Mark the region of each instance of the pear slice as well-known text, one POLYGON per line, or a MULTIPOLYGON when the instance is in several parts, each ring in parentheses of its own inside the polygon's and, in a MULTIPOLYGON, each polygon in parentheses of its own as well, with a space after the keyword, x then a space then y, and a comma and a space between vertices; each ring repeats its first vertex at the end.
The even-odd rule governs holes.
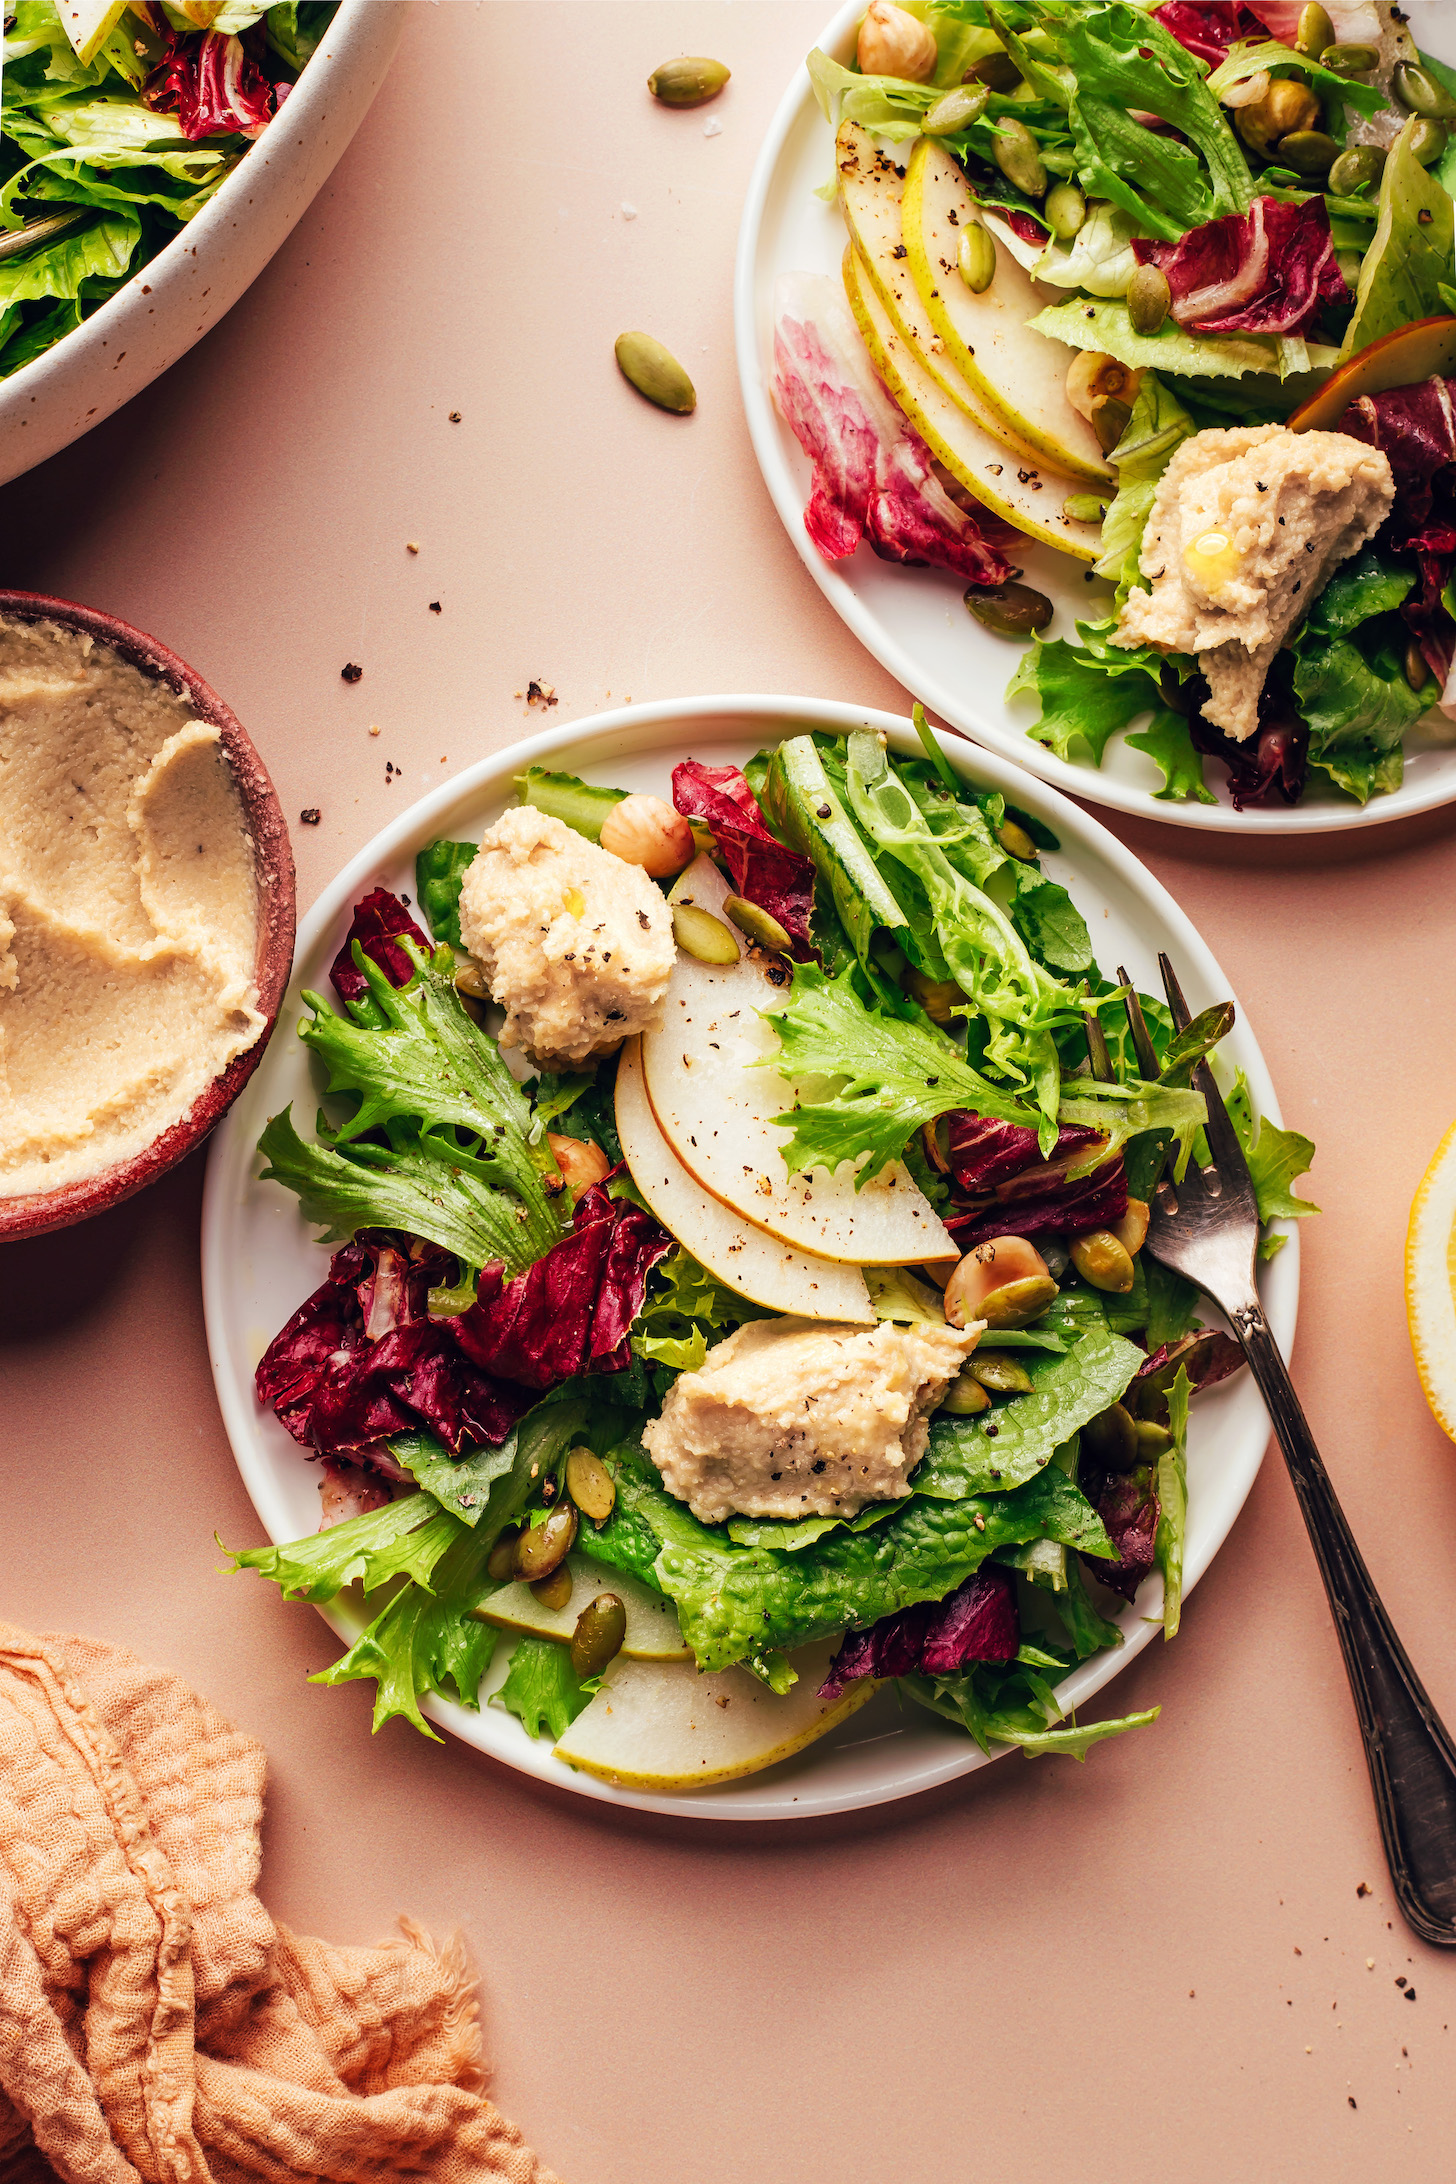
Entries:
POLYGON ((659 1129, 645 1086, 639 1040, 633 1039, 622 1048, 616 1078, 615 1109, 618 1137, 631 1175, 649 1208, 698 1262, 728 1287, 756 1303, 786 1314, 869 1325, 876 1319, 861 1272, 851 1266, 798 1250, 750 1224, 702 1187, 682 1165, 659 1129))
POLYGON ((1324 385, 1287 419, 1288 430, 1336 430, 1347 408, 1358 398, 1418 383, 1432 377, 1448 378, 1456 369, 1456 317, 1440 316, 1412 322, 1362 349, 1331 375, 1324 385))
MULTIPOLYGON (((656 1028, 642 1034, 641 1055, 648 1097, 659 1128, 678 1159, 702 1188, 755 1227, 799 1249, 856 1268, 873 1265, 902 1266, 955 1255, 954 1242, 902 1163, 896 1162, 857 1190, 853 1164, 791 1176, 782 1153, 787 1134, 772 1121, 793 1106, 793 1091, 775 1065, 778 1037, 758 1013, 782 1002, 789 978, 781 959, 747 948, 731 966, 701 963, 680 948, 656 1028)), ((669 899, 675 905, 690 902, 721 918, 729 885, 710 859, 700 854, 675 883, 669 899)))
POLYGON ((626 1611, 626 1635, 621 1653, 627 1658, 663 1662, 688 1662, 693 1657, 683 1640, 673 1604, 628 1576, 575 1553, 567 1559, 573 1580, 572 1595, 564 1608, 553 1610, 540 1603, 526 1583, 512 1583, 489 1595, 471 1613, 476 1619, 501 1629, 538 1636, 569 1644, 581 1613, 593 1598, 608 1591, 619 1596, 626 1611))
POLYGON ((1006 418, 960 373, 929 317, 911 271, 903 238, 902 205, 906 171, 878 149, 867 131, 847 120, 837 133, 836 152, 841 207, 859 258, 897 332, 919 355, 944 392, 990 434, 1011 448, 1023 463, 1040 463, 1040 453, 1018 438, 1006 418))
POLYGON ((89 65, 106 39, 125 13, 130 0, 57 0, 57 12, 78 59, 84 65, 89 65))
POLYGON ((846 250, 842 271, 846 295, 878 376, 935 457, 983 505, 1029 537, 1088 563, 1100 554, 1100 524, 1076 520, 1066 514, 1064 502, 1075 481, 1020 459, 946 395, 914 348, 898 334, 851 243, 846 250))
POLYGON ((676 1792, 700 1788, 752 1773, 786 1759, 829 1731, 864 1704, 878 1686, 870 1679, 855 1681, 835 1700, 821 1699, 818 1691, 839 1641, 828 1639, 792 1656, 800 1680, 781 1698, 739 1667, 702 1676, 692 1667, 617 1659, 607 1670, 603 1686, 555 1747, 555 1756, 617 1786, 676 1792))
POLYGON ((958 275, 959 238, 978 217, 976 202, 959 166, 941 144, 923 137, 910 157, 903 189, 903 240, 913 281, 951 365, 1043 460, 1079 480, 1108 487, 1115 484, 1089 423, 1073 408, 1065 393, 1069 358, 1064 345, 1030 327, 1042 306, 1032 277, 1002 248, 995 277, 985 292, 975 295, 958 275))

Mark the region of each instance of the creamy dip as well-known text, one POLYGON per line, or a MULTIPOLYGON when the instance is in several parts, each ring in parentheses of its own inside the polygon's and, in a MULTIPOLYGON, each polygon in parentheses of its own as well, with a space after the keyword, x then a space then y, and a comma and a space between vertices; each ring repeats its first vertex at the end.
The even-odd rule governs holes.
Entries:
POLYGON ((196 721, 188 701, 85 635, 53 624, 0 620, 0 1199, 49 1190, 92 1178, 128 1161, 186 1115, 200 1094, 263 1030, 254 977, 258 920, 253 852, 240 799, 215 727, 196 721))

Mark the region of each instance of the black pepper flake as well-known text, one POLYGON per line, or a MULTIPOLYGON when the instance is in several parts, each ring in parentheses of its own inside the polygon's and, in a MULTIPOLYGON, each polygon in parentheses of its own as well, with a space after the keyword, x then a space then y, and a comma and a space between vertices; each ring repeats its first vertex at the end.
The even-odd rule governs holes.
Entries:
POLYGON ((1268 489, 1265 483, 1256 480, 1256 489, 1261 493, 1265 493, 1268 489))
POLYGON ((811 1467, 812 1473, 816 1475, 822 1474, 826 1468, 826 1460, 821 1458, 815 1460, 811 1467))
POLYGON ((906 246, 902 243, 893 246, 892 254, 896 260, 904 260, 908 255, 906 246))
POLYGON ((1394 1982, 1398 1988, 1405 1988, 1407 1984, 1407 1978, 1403 1975, 1397 1975, 1394 1982))
POLYGON ((1352 2110, 1357 2108, 1356 2099, 1352 2096, 1347 2096, 1348 2105, 1352 2110))
POLYGON ((822 804, 816 808, 817 814, 821 819, 828 819, 831 815, 831 807, 827 804, 822 804))
POLYGON ((1357 1885, 1356 1894, 1358 1898, 1363 1898, 1371 1893, 1368 1885, 1363 1882, 1357 1885))
POLYGON ((319 807, 309 807, 300 811, 300 822, 305 825, 316 826, 320 823, 321 813, 319 807))
POLYGON ((650 920, 648 914, 640 910, 637 913, 637 918, 640 926, 644 931, 650 929, 650 920))
MULTIPOLYGON (((988 1438, 997 1437, 1000 1428, 994 1424, 988 1423, 985 1428, 985 1433, 988 1438)), ((993 1477, 999 1477, 999 1473, 993 1473, 993 1477)))
POLYGON ((458 411, 453 411, 449 413, 449 421, 452 423, 458 423, 462 421, 462 414, 458 411))
POLYGON ((429 603, 429 611, 436 614, 442 613, 442 603, 437 600, 429 603))
POLYGON ((1423 206, 1418 212, 1417 217, 1419 225, 1426 226, 1431 224, 1433 216, 1431 209, 1423 206))
POLYGON ((341 679, 350 684, 355 684, 362 678, 363 670, 360 665, 351 661, 345 664, 341 671, 341 679))
POLYGON ((1405 1999, 1412 2001, 1416 2000, 1416 1990, 1412 1987, 1408 1987, 1405 1993, 1405 1999))

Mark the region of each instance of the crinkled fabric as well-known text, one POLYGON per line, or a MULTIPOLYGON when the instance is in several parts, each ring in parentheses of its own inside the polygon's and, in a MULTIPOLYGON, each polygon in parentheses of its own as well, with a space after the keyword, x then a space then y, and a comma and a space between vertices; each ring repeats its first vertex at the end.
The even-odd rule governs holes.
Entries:
POLYGON ((374 1948, 337 1948, 278 1927, 257 1899, 265 1755, 170 1673, 147 1667, 122 1649, 75 1637, 30 1635, 0 1623, 0 2181, 12 2184, 56 2176, 66 2184, 389 2184, 415 2177, 437 2184, 556 2184, 552 2176, 485 2096, 474 1987, 458 1940, 441 1950, 405 1921, 402 1940, 374 1948))

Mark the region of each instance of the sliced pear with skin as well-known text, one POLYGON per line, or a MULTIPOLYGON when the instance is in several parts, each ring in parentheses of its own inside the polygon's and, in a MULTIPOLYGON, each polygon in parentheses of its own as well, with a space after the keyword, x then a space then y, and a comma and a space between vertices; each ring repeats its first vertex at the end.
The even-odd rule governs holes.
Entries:
MULTIPOLYGON (((747 948, 734 965, 709 965, 680 950, 660 1013, 660 1027, 642 1034, 641 1054, 648 1097, 659 1128, 682 1165, 705 1190, 754 1226, 801 1250, 854 1267, 913 1264, 955 1255, 952 1239, 902 1163, 893 1163, 857 1191, 853 1165, 791 1176, 782 1155, 788 1132, 773 1122, 795 1104, 792 1089, 774 1064, 779 1040, 759 1012, 781 1006, 789 981, 782 959, 747 948)), ((708 857, 700 855, 675 882, 670 902, 693 903, 722 920, 729 884, 708 857)))
POLYGON ((800 1680, 781 1698, 743 1668, 701 1675, 692 1667, 617 1659, 607 1670, 602 1688, 555 1746, 555 1756, 616 1786, 659 1791, 685 1791, 739 1778, 791 1757, 856 1712, 878 1686, 869 1678, 850 1683, 838 1699, 824 1700, 818 1694, 839 1641, 829 1639, 791 1657, 800 1680))
POLYGON ((1089 563, 1100 554, 1100 525, 1072 519, 1064 510, 1067 493, 1084 489, 1069 478, 1020 459, 947 396, 914 349, 897 333, 852 244, 846 250, 843 271, 845 292, 878 376, 935 457, 981 504, 1029 537, 1089 563))
POLYGON ((1116 485, 1089 423, 1071 406, 1065 389, 1070 358, 1064 345, 1030 327, 1043 305, 1030 275, 1003 249, 999 250, 996 275, 987 290, 975 295, 960 277, 957 261, 960 237, 978 218, 977 204, 958 165, 940 144, 922 137, 907 166, 902 205, 903 238, 912 279, 951 364, 975 390, 1044 461, 1081 481, 1108 486, 1116 485))
POLYGON ((81 62, 88 66, 127 10, 128 0, 57 0, 57 11, 67 36, 81 62))
POLYGON ((904 169, 877 147, 867 131, 847 120, 837 133, 836 152, 841 206, 860 260, 898 333, 918 354, 945 393, 989 433, 1016 452, 1023 462, 1040 463, 1041 455, 1015 434, 1006 418, 961 375, 929 317, 912 274, 903 238, 902 208, 904 169))
POLYGON ((1323 386, 1287 419, 1288 430, 1336 430, 1348 406, 1359 398, 1426 381, 1432 377, 1447 378, 1456 372, 1456 317, 1440 316, 1411 323, 1365 347, 1332 374, 1323 386))
POLYGON ((504 1630, 533 1635, 570 1644, 580 1615, 592 1599, 603 1593, 615 1593, 626 1610, 626 1635, 621 1653, 627 1658, 663 1662, 686 1662, 693 1658, 683 1639, 673 1604, 628 1576, 575 1553, 567 1559, 573 1581, 571 1597, 563 1608, 552 1610, 538 1601, 527 1583, 512 1583, 489 1595, 471 1612, 474 1618, 504 1630))
POLYGON ((684 1168, 661 1132, 646 1091, 639 1040, 633 1038, 621 1050, 616 1079, 615 1114, 619 1139, 630 1173, 649 1208, 697 1261, 733 1291, 771 1310, 808 1317, 870 1325, 876 1318, 859 1268, 791 1247, 751 1224, 711 1194, 684 1168))

